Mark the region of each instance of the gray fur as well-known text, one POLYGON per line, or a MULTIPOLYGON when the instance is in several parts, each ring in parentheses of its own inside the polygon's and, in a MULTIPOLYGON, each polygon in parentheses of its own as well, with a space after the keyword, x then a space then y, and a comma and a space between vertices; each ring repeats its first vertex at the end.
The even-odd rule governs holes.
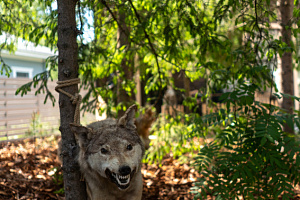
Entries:
POLYGON ((141 160, 144 154, 144 146, 136 130, 134 123, 136 105, 130 107, 119 121, 112 119, 107 119, 102 121, 91 123, 87 127, 71 124, 71 129, 75 136, 80 148, 78 159, 81 171, 86 181, 88 197, 91 200, 140 200, 142 195, 142 186, 143 188, 141 169, 141 160), (122 175, 122 168, 131 169, 130 174, 122 175))

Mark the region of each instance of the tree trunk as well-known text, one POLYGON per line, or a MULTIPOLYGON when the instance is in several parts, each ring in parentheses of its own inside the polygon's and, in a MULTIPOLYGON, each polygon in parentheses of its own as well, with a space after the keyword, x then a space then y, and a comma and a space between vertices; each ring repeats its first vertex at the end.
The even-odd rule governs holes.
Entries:
MULTIPOLYGON (((184 85, 185 93, 185 97, 186 99, 190 97, 190 81, 185 72, 182 74, 184 75, 183 80, 184 78, 184 85)), ((184 109, 185 113, 190 113, 191 111, 188 106, 184 106, 184 109)))
MULTIPOLYGON (((129 94, 127 93, 125 89, 123 89, 124 82, 126 82, 126 80, 133 80, 134 68, 132 62, 132 56, 128 59, 127 60, 128 56, 127 54, 125 59, 124 57, 121 63, 121 67, 122 73, 119 73, 117 88, 117 104, 121 103, 127 107, 127 108, 131 105, 132 105, 135 99, 135 97, 133 91, 129 94)), ((129 32, 129 28, 126 24, 125 20, 126 18, 126 13, 125 15, 126 10, 121 8, 120 6, 118 16, 118 20, 120 25, 118 28, 118 48, 122 47, 122 46, 126 45, 126 50, 130 49, 129 32)), ((118 117, 124 115, 125 111, 121 109, 121 110, 118 111, 118 117)))
MULTIPOLYGON (((283 53, 283 54, 281 58, 281 69, 282 67, 281 76, 282 83, 281 84, 282 92, 286 94, 293 95, 294 95, 294 86, 293 73, 292 52, 290 51, 283 53)), ((290 48, 292 40, 291 35, 291 20, 293 12, 293 0, 281 0, 280 2, 280 6, 281 22, 282 28, 281 33, 282 37, 282 41, 286 43, 290 48)), ((282 108, 287 110, 289 114, 293 114, 294 102, 291 98, 289 98, 283 97, 283 100, 281 106, 282 108)), ((285 132, 294 133, 294 131, 293 127, 289 127, 285 124, 284 129, 285 132)))
MULTIPOLYGON (((73 133, 71 132, 69 124, 74 122, 75 107, 68 96, 60 93, 59 96, 60 118, 60 128, 62 140, 62 149, 63 171, 65 194, 65 200, 83 200, 87 199, 86 191, 84 182, 80 181, 81 175, 78 163, 75 159, 78 152, 78 148, 73 133)), ((59 81, 63 81, 76 78, 78 77, 78 63, 77 59, 78 53, 78 46, 76 41, 77 31, 75 17, 75 8, 77 1, 75 0, 57 0, 58 10, 58 42, 57 44, 59 52, 58 63, 58 77, 59 81)), ((71 85, 62 89, 73 95, 78 92, 78 85, 71 85)))

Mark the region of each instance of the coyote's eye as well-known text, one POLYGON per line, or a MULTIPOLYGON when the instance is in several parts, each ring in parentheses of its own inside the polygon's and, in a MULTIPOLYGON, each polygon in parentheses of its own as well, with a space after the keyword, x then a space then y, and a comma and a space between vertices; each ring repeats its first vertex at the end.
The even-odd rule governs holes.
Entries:
POLYGON ((100 150, 102 154, 104 154, 108 153, 108 150, 104 148, 100 148, 102 149, 100 150))
POLYGON ((128 149, 126 150, 132 150, 133 148, 131 144, 128 144, 126 148, 128 149))

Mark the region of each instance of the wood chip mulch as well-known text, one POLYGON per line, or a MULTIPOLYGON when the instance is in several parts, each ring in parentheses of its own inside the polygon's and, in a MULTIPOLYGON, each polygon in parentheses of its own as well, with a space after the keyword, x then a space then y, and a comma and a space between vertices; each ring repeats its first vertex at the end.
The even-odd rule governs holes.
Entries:
MULTIPOLYGON (((0 200, 20 199, 64 199, 64 195, 61 193, 63 185, 61 173, 60 165, 57 159, 57 138, 53 137, 47 138, 38 138, 34 140, 30 139, 14 142, 4 142, 0 143, 0 200)), ((148 200, 153 199, 171 199, 182 200, 193 199, 190 189, 198 176, 197 172, 186 164, 182 164, 170 157, 166 157, 161 164, 143 164, 142 172, 144 179, 143 199, 148 200)))
MULTIPOLYGON (((53 199, 64 200, 64 196, 62 192, 63 185, 62 172, 60 165, 57 159, 57 138, 52 137, 46 138, 28 139, 16 142, 4 142, 0 143, 0 200, 11 200, 15 199, 26 200, 48 200, 53 199)), ((196 171, 187 164, 183 164, 169 156, 164 158, 160 164, 143 164, 142 170, 143 178, 143 200, 186 200, 193 199, 193 196, 190 192, 194 181, 200 176, 196 171)), ((298 185, 294 188, 297 193, 293 200, 300 200, 300 189, 298 185)), ((209 197, 206 199, 215 199, 215 197, 209 197)))

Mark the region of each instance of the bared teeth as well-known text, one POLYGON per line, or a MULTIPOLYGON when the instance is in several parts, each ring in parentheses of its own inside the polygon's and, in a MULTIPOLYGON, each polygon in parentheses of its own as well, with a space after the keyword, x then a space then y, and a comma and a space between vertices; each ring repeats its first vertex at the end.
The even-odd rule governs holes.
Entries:
POLYGON ((124 176, 118 175, 118 178, 121 179, 127 179, 131 176, 130 175, 124 176))
POLYGON ((130 181, 130 175, 125 176, 117 175, 114 173, 112 173, 113 176, 117 181, 119 185, 127 185, 130 181))

